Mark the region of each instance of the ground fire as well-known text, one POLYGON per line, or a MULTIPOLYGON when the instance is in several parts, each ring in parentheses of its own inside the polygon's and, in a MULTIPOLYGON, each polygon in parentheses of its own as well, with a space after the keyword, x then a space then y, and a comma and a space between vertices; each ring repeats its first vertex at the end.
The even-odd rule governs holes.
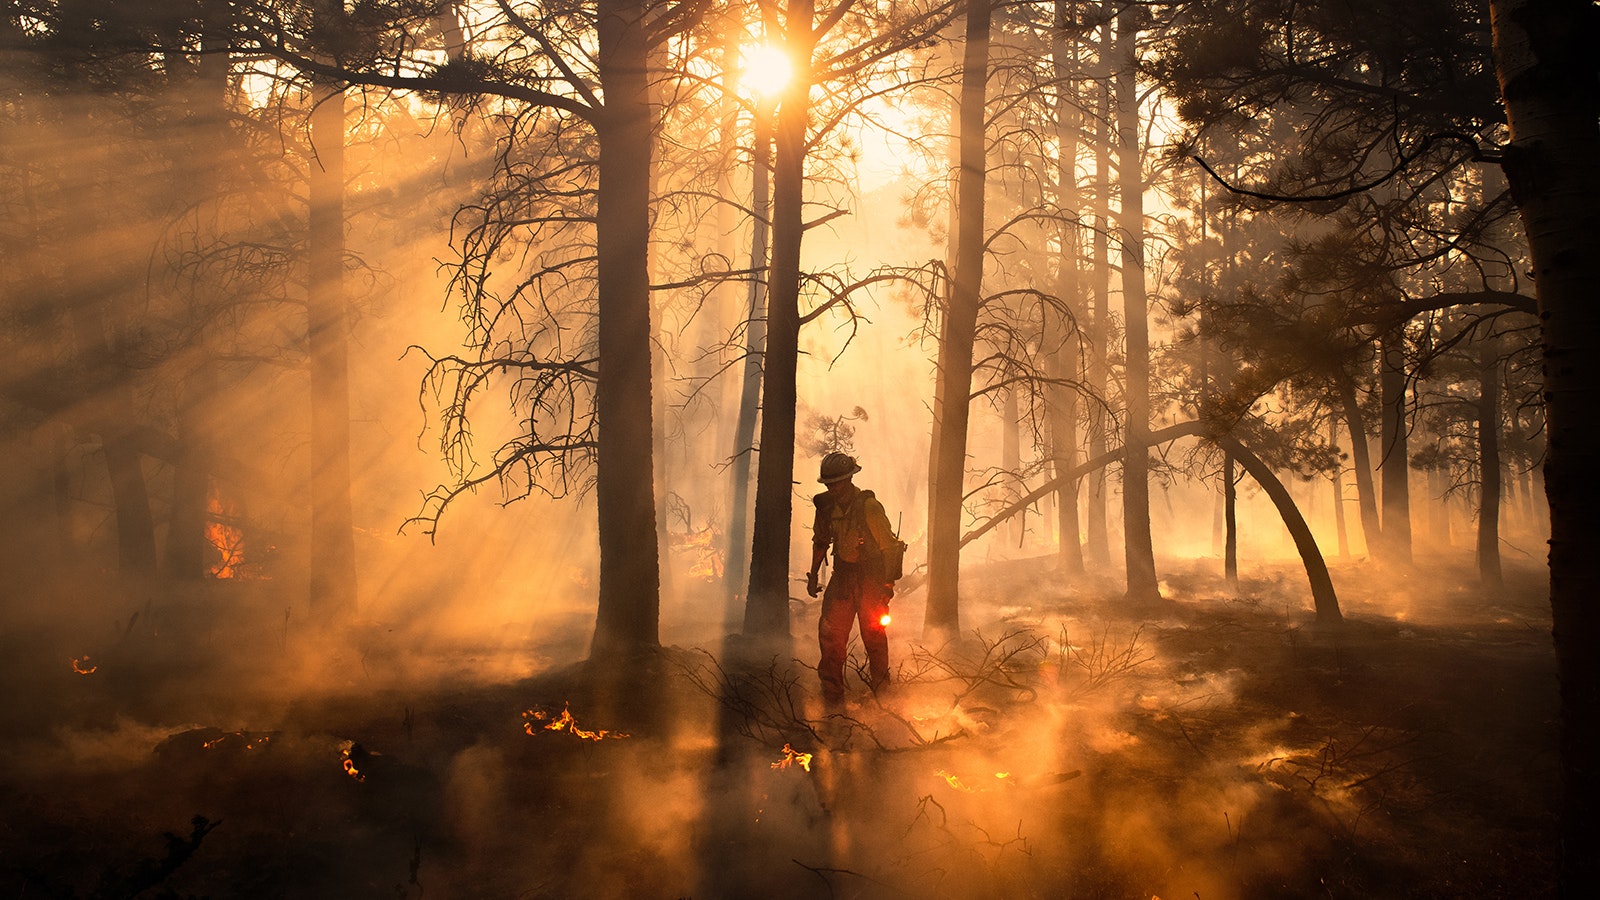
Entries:
POLYGON ((579 726, 565 705, 560 714, 552 717, 547 711, 535 709, 526 710, 523 714, 525 731, 530 735, 536 735, 542 731, 564 732, 582 740, 597 741, 630 737, 627 733, 608 730, 588 730, 579 726))

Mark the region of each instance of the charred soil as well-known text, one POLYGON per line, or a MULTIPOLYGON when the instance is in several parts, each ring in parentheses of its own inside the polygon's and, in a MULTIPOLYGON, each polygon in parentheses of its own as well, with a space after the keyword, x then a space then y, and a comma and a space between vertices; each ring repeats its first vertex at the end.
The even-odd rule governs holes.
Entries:
MULTIPOLYGON (((1161 604, 1128 607, 1110 582, 1060 576, 1045 560, 1019 560, 968 573, 963 615, 978 626, 959 641, 933 648, 895 636, 896 685, 876 699, 856 677, 845 709, 825 710, 817 699, 813 608, 797 601, 794 648, 670 647, 629 660, 546 660, 531 677, 500 678, 497 653, 544 659, 540 635, 445 664, 411 649, 412 632, 368 622, 314 638, 290 630, 269 587, 202 586, 183 598, 144 594, 139 617, 103 614, 106 586, 84 585, 81 606, 7 630, 0 664, 13 691, 0 720, 5 770, 0 782, 0 894, 63 897, 1202 897, 1535 897, 1552 895, 1558 779, 1556 686, 1542 571, 1515 572, 1506 591, 1482 593, 1458 559, 1426 575, 1352 563, 1334 569, 1346 623, 1319 627, 1293 566, 1260 566, 1227 591, 1209 562, 1169 565, 1161 604)), ((914 618, 916 595, 896 600, 896 621, 914 618)))

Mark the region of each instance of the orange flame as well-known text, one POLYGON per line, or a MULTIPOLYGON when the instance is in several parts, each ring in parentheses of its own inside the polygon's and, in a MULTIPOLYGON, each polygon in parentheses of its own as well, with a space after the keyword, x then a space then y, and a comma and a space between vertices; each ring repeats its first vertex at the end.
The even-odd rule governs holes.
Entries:
POLYGON ((244 531, 232 523, 237 520, 239 514, 236 504, 224 497, 214 480, 209 486, 206 507, 205 538, 218 554, 209 567, 210 575, 219 579, 230 579, 240 576, 240 568, 244 562, 244 531))
POLYGON ((996 786, 1006 784, 1006 779, 1011 778, 1011 772, 1000 772, 994 773, 994 778, 998 780, 995 785, 985 784, 980 784, 973 786, 968 786, 958 775, 942 769, 936 773, 941 777, 953 788, 968 793, 985 792, 991 790, 996 786))
POLYGON ((345 740, 341 745, 341 763, 346 774, 357 782, 364 782, 366 776, 358 768, 353 758, 354 742, 345 740))
POLYGON ((783 749, 784 757, 777 762, 772 763, 770 767, 775 770, 787 769, 794 765, 798 765, 805 771, 809 773, 814 754, 795 751, 789 743, 785 743, 783 749))
POLYGON ((76 673, 82 675, 89 675, 95 673, 99 666, 93 662, 91 656, 75 657, 71 662, 72 670, 76 673))
POLYGON ((536 735, 540 730, 565 732, 583 740, 598 741, 609 738, 616 739, 630 737, 627 733, 605 730, 589 730, 581 728, 571 714, 569 708, 564 706, 562 713, 553 719, 545 710, 528 710, 523 713, 525 731, 530 735, 536 735))
POLYGON ((887 628, 891 622, 891 616, 887 613, 886 613, 879 617, 879 626, 887 628))
POLYGON ((693 559, 687 571, 690 577, 707 581, 716 581, 722 578, 724 569, 724 561, 722 553, 717 546, 717 533, 714 528, 708 527, 699 531, 682 534, 673 534, 671 538, 676 550, 689 554, 693 559))

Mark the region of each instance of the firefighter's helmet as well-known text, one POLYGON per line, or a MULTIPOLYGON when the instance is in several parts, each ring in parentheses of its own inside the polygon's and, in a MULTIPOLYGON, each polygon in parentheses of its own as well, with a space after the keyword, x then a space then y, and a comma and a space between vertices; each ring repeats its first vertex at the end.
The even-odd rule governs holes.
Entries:
POLYGON ((830 484, 848 479, 861 469, 854 457, 841 452, 833 452, 824 457, 821 462, 818 481, 825 484, 830 484))

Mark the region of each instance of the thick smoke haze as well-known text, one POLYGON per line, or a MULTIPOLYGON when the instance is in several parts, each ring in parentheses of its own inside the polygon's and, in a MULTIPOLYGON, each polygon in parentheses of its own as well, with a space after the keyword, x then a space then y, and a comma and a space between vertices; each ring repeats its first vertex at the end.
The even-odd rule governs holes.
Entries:
POLYGON ((364 9, 377 33, 339 45, 344 121, 323 74, 323 34, 300 4, 210 4, 240 17, 222 38, 184 17, 135 28, 92 4, 9 5, 0 37, 0 657, 0 895, 27 897, 1159 898, 1545 896, 1554 892, 1561 777, 1539 401, 1522 307, 1430 308, 1379 336, 1370 286, 1343 283, 1350 271, 1420 269, 1398 288, 1512 293, 1526 253, 1504 231, 1494 178, 1473 175, 1397 205, 1454 248, 1434 261, 1371 260, 1363 206, 1291 211, 1218 199, 1173 149, 1191 137, 1156 80, 1132 123, 1170 146, 1143 147, 1149 259, 1150 430, 1194 422, 1239 438, 1283 484, 1287 505, 1200 430, 1150 449, 1149 505, 1158 596, 1130 588, 1121 445, 1128 433, 1127 269, 1115 212, 1110 24, 1020 8, 995 14, 984 244, 959 531, 974 532, 1093 451, 1117 456, 937 560, 959 558, 960 632, 941 633, 929 598, 940 363, 956 278, 960 24, 941 4, 859 4, 831 40, 864 42, 813 95, 804 190, 794 448, 738 438, 752 287, 772 288, 775 253, 751 263, 756 219, 778 236, 781 216, 756 201, 752 136, 772 100, 723 89, 712 14, 650 50, 651 151, 646 274, 653 470, 626 473, 650 488, 657 542, 621 547, 629 560, 659 554, 659 581, 603 582, 602 516, 642 524, 645 510, 608 508, 597 478, 599 381, 638 362, 600 355, 599 205, 601 102, 624 106, 623 91, 600 85, 588 5, 522 4, 583 71, 523 64, 491 4, 364 9), (874 693, 860 636, 851 638, 844 704, 824 704, 816 669, 822 600, 805 594, 820 459, 847 451, 908 549, 887 625, 892 682, 874 693), (757 467, 793 450, 786 634, 763 634, 746 620, 757 467), (1484 421, 1504 445, 1494 581, 1483 563, 1484 421), (598 638, 604 597, 649 619, 652 639, 621 647, 598 638), (318 51, 299 59, 245 28, 262 9, 303 11, 276 24, 318 51), (328 609, 329 548, 351 537, 354 605, 328 609), (559 104, 481 89, 488 75, 529 78, 559 104), (1378 340, 1399 340, 1401 425, 1383 418, 1394 389, 1378 340), (327 405, 347 402, 348 444, 328 453, 327 405), (311 225, 336 204, 341 247, 319 246, 311 225), (1363 507, 1408 496, 1371 538, 1363 507), (747 509, 734 509, 739 460, 750 462, 747 509), (1332 616, 1316 604, 1323 565, 1337 595, 1332 616), (356 61, 381 46, 395 59, 369 71, 356 61), (1285 522, 1303 515, 1316 553, 1285 522), (346 457, 348 486, 326 487, 346 457))

